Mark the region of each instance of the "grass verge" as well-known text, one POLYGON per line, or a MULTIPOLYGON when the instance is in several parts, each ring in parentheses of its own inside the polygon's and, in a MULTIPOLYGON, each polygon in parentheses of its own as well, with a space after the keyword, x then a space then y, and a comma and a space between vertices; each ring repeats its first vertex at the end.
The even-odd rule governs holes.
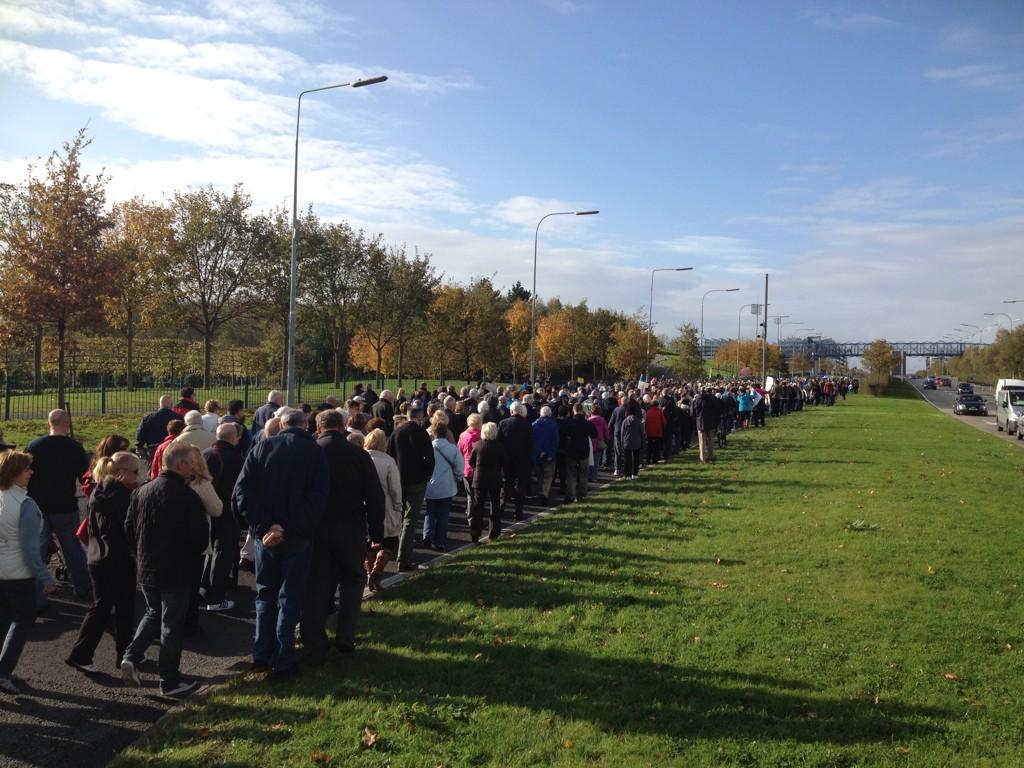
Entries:
POLYGON ((714 465, 700 468, 691 455, 559 512, 515 536, 471 551, 365 606, 360 651, 281 687, 241 678, 165 722, 114 762, 118 768, 143 765, 530 766, 770 765, 775 766, 944 765, 1019 765, 1024 731, 1020 558, 1024 520, 1017 494, 1024 472, 1024 453, 907 398, 856 398, 771 422, 768 429, 735 436, 714 465))

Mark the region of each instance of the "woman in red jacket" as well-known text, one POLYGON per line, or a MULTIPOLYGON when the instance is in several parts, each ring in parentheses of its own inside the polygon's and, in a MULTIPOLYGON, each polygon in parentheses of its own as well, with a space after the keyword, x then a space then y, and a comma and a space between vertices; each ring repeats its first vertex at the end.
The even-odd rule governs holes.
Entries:
MULTIPOLYGON (((664 430, 668 421, 656 400, 651 400, 645 414, 644 423, 648 446, 647 459, 647 465, 663 462, 662 454, 664 430)), ((650 399, 646 395, 645 400, 650 399)))

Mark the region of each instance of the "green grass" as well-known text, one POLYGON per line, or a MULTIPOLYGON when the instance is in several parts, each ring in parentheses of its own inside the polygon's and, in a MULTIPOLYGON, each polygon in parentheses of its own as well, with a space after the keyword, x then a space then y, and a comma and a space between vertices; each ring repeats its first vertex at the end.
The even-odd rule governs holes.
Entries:
POLYGON ((897 397, 858 398, 769 422, 769 429, 736 435, 713 466, 699 467, 691 455, 559 512, 513 537, 471 551, 364 606, 360 652, 281 687, 242 678, 165 721, 115 762, 115 766, 299 765, 404 766, 1000 766, 1019 765, 1024 748, 1024 678, 1020 565, 1024 524, 1019 497, 1024 461, 1021 450, 938 413, 925 403, 897 397), (373 748, 360 746, 365 727, 378 735, 373 748))

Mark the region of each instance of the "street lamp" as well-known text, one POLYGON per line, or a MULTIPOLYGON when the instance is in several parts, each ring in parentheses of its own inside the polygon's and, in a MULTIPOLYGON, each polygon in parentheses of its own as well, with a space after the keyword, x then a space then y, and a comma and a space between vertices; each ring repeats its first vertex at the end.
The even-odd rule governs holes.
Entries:
POLYGON ((650 377, 651 347, 653 315, 653 303, 654 277, 655 273, 671 271, 678 272, 689 271, 693 270, 693 266, 683 268, 657 268, 651 270, 651 279, 647 341, 647 356, 646 379, 649 383, 650 377))
POLYGON ((701 350, 703 355, 704 329, 704 301, 707 295, 718 292, 736 292, 740 290, 739 288, 731 288, 727 289, 713 289, 705 292, 702 297, 701 302, 701 313, 700 332, 701 350))
POLYGON ((980 340, 981 327, 979 326, 967 323, 961 323, 960 326, 976 329, 969 335, 972 339, 976 331, 979 335, 980 340))
MULTIPOLYGON (((1009 329, 1010 333, 1013 333, 1013 318, 1009 314, 1003 313, 990 313, 983 313, 987 316, 999 316, 1007 318, 1009 325, 1009 329)), ((1015 303, 1013 302, 1003 302, 1006 303, 1015 303)))
POLYGON ((538 242, 540 225, 548 218, 552 216, 567 215, 585 216, 599 214, 598 210, 553 212, 545 215, 538 221, 535 232, 535 238, 533 268, 533 282, 531 298, 531 348, 530 381, 531 387, 536 381, 536 298, 537 294, 536 287, 538 242))
POLYGON ((752 303, 741 306, 738 311, 738 319, 736 349, 736 375, 739 376, 740 358, 741 321, 742 315, 745 309, 761 306, 757 304, 752 303))
POLYGON ((387 81, 388 76, 379 76, 346 83, 305 90, 299 94, 297 110, 293 184, 293 212, 290 267, 289 317, 288 322, 287 397, 287 403, 294 406, 295 386, 296 301, 298 276, 297 269, 297 242, 298 238, 297 195, 299 133, 302 98, 306 94, 345 87, 357 88, 387 81))
POLYGON ((781 325, 783 320, 792 316, 786 315, 780 315, 770 316, 766 314, 765 319, 765 339, 767 342, 767 321, 769 318, 774 320, 777 327, 777 344, 780 344, 781 334, 781 325))

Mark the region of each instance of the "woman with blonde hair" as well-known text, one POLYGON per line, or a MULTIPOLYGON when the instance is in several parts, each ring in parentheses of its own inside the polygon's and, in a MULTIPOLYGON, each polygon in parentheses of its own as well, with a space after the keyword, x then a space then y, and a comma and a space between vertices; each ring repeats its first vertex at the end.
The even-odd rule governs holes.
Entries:
POLYGON ((403 518, 402 509, 402 493, 399 469, 395 460, 386 453, 387 439, 385 432, 379 428, 370 431, 366 436, 363 445, 374 464, 385 497, 384 536, 380 542, 368 542, 365 565, 367 573, 367 586, 372 592, 381 589, 381 583, 387 564, 396 556, 403 518))
POLYGON ((101 459, 111 457, 118 452, 128 451, 130 444, 129 438, 116 434, 111 434, 101 439, 94 452, 88 469, 81 478, 81 484, 84 496, 87 500, 99 483, 94 478, 94 471, 101 459))
POLYGON ((36 581, 43 583, 43 592, 48 594, 56 590, 53 579, 41 558, 39 543, 43 522, 39 506, 28 496, 27 487, 32 474, 32 454, 10 450, 0 453, 0 691, 17 696, 21 691, 13 680, 13 673, 28 638, 29 631, 36 618, 36 581))
POLYGON ((425 492, 426 507, 423 538, 425 547, 430 547, 439 552, 446 552, 448 524, 452 501, 464 476, 464 461, 463 456, 450 439, 448 428, 448 419, 441 410, 434 414, 431 427, 432 443, 434 454, 434 467, 432 475, 425 492))
POLYGON ((470 528, 472 541, 477 543, 482 532, 483 508, 485 500, 490 504, 490 520, 489 537, 492 541, 500 536, 502 527, 501 514, 501 493, 504 483, 504 473, 507 463, 507 453, 502 443, 496 439, 498 435, 498 425, 493 422, 486 422, 481 428, 481 440, 474 444, 470 457, 470 463, 474 470, 472 482, 476 497, 471 512, 470 528))
POLYGON ((89 538, 86 555, 95 600, 84 617, 78 637, 65 663, 91 674, 101 671, 94 663, 94 653, 107 627, 112 611, 115 619, 115 644, 118 667, 135 633, 136 571, 133 551, 125 535, 125 521, 132 492, 138 485, 139 459, 134 453, 119 451, 110 456, 103 456, 96 462, 92 477, 95 489, 89 499, 87 523, 89 538))

